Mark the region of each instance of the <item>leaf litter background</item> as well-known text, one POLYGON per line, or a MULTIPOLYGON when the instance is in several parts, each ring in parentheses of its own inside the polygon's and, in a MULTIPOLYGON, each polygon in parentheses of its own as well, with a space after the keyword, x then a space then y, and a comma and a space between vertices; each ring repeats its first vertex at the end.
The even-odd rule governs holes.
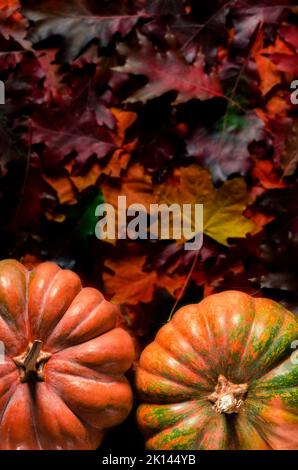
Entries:
MULTIPOLYGON (((298 313, 297 278, 298 248, 297 148, 298 108, 290 104, 291 81, 298 78, 298 2, 277 0, 259 1, 247 0, 198 2, 194 0, 112 0, 32 1, 0 0, 0 79, 6 83, 6 105, 0 107, 0 168, 1 258, 14 257, 31 267, 43 260, 52 260, 79 273, 85 283, 101 289, 109 299, 120 304, 119 322, 133 334, 138 354, 179 305, 200 301, 204 296, 227 289, 239 289, 255 296, 268 296, 298 313), (115 203, 119 194, 127 196, 128 204, 140 203, 148 207, 152 203, 205 203, 204 246, 200 252, 186 252, 181 241, 164 240, 101 242, 95 236, 95 207, 102 202, 115 203)), ((105 444, 106 448, 132 450, 143 446, 132 417, 109 435, 105 444)))

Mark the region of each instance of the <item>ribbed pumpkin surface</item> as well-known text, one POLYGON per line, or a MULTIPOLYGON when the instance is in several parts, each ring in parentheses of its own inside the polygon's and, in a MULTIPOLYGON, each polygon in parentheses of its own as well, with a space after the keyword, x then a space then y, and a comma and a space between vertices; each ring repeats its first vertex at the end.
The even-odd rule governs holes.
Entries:
POLYGON ((19 262, 8 260, 0 262, 0 338, 5 348, 5 362, 0 365, 0 450, 26 450, 95 449, 100 443, 106 429, 118 424, 127 417, 132 405, 132 391, 123 373, 130 367, 134 357, 134 350, 131 338, 124 330, 116 327, 116 308, 105 300, 102 294, 93 288, 82 288, 79 277, 73 272, 60 269, 55 263, 43 263, 29 273, 19 262))
POLYGON ((185 449, 189 450, 236 449, 262 450, 269 449, 298 449, 298 366, 293 355, 293 342, 298 339, 298 322, 295 316, 273 301, 260 298, 253 298, 243 293, 230 291, 210 296, 197 305, 189 305, 178 311, 170 322, 161 328, 154 341, 143 352, 137 374, 137 386, 143 403, 139 408, 137 415, 138 422, 147 439, 147 448, 152 449, 185 449), (238 411, 230 414, 217 412, 210 398, 216 388, 220 375, 234 384, 247 384, 247 392, 243 399, 243 404, 238 411))

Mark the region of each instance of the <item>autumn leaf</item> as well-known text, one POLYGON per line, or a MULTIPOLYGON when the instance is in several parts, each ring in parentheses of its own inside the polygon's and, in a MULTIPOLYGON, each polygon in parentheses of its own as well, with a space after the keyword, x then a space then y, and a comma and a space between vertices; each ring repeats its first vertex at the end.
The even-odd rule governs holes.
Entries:
POLYGON ((173 180, 168 182, 159 189, 160 193, 160 201, 169 204, 177 203, 181 206, 184 204, 204 204, 204 233, 218 242, 224 245, 228 245, 228 238, 241 238, 245 237, 247 233, 255 233, 258 229, 253 222, 246 218, 242 214, 250 202, 245 183, 243 179, 238 178, 225 182, 223 186, 217 190, 213 186, 209 172, 195 165, 189 167, 176 170, 176 185, 173 180))
POLYGON ((144 303, 148 303, 152 301, 156 288, 164 288, 173 296, 183 286, 184 276, 174 275, 172 277, 165 273, 160 274, 155 270, 148 272, 143 271, 146 260, 146 256, 130 256, 115 260, 109 259, 105 264, 105 269, 103 277, 105 289, 108 295, 112 296, 112 301, 116 303, 123 304, 135 305, 140 302, 144 303))
POLYGON ((280 50, 277 48, 269 53, 268 57, 276 67, 279 71, 293 74, 297 74, 298 68, 297 64, 298 54, 298 42, 297 38, 298 34, 298 30, 297 26, 291 25, 283 25, 279 30, 279 34, 284 40, 288 46, 285 50, 280 50))
POLYGON ((73 162, 70 162, 66 167, 69 172, 69 178, 78 192, 81 193, 85 190, 93 186, 95 186, 99 178, 103 171, 102 168, 98 162, 94 162, 91 166, 79 174, 77 174, 72 171, 73 167, 73 162))
POLYGON ((110 153, 117 148, 111 133, 104 127, 98 127, 94 114, 79 106, 76 110, 67 100, 64 106, 61 103, 61 108, 54 111, 50 110, 46 113, 38 113, 31 119, 32 135, 32 144, 41 144, 44 146, 43 159, 44 165, 48 168, 54 168, 61 163, 64 164, 67 157, 74 153, 77 168, 81 168, 94 156, 99 160, 105 157, 110 153))
POLYGON ((190 166, 175 169, 173 175, 169 176, 165 183, 159 186, 157 190, 159 203, 165 203, 167 204, 178 203, 182 206, 184 204, 205 204, 210 198, 213 195, 214 189, 211 177, 209 171, 196 165, 190 165, 190 166))
POLYGON ((286 187, 286 185, 282 178, 281 171, 280 175, 277 169, 274 165, 270 160, 256 160, 252 173, 255 178, 261 183, 264 188, 269 189, 273 189, 282 188, 286 187))
POLYGON ((140 102, 145 103, 149 100, 156 98, 170 91, 177 91, 176 99, 173 104, 181 104, 193 99, 207 100, 216 96, 221 96, 221 89, 218 77, 214 71, 209 74, 205 73, 205 61, 202 53, 199 53, 192 64, 188 64, 182 56, 176 51, 169 50, 165 53, 159 53, 145 36, 138 34, 140 50, 133 50, 123 44, 119 44, 117 48, 119 53, 126 57, 125 65, 112 68, 117 71, 137 75, 145 75, 148 79, 148 83, 136 92, 125 101, 128 103, 140 102))
POLYGON ((151 204, 158 201, 154 186, 152 184, 152 179, 150 175, 146 173, 141 165, 137 163, 134 163, 128 168, 127 173, 123 175, 120 182, 113 182, 105 181, 101 186, 104 196, 105 203, 111 204, 116 209, 118 205, 118 195, 126 196, 127 206, 137 203, 144 205, 145 209, 149 212, 151 204))
POLYGON ((232 44, 239 48, 243 49, 249 46, 251 40, 258 27, 262 27, 267 24, 278 24, 289 2, 286 0, 269 0, 256 3, 254 1, 250 6, 248 1, 246 5, 241 1, 236 3, 232 14, 235 19, 235 33, 232 44))
POLYGON ((108 164, 104 168, 102 172, 111 177, 120 177, 122 173, 127 167, 129 163, 133 153, 136 148, 138 143, 138 139, 135 139, 129 142, 126 142, 126 131, 133 125, 137 118, 137 114, 134 112, 124 111, 120 109, 116 108, 111 108, 111 112, 115 119, 117 123, 116 130, 114 133, 114 139, 119 148, 113 153, 109 160, 108 164))
MULTIPOLYGON (((106 180, 102 182, 101 187, 104 198, 104 203, 113 206, 115 211, 116 227, 116 232, 117 234, 119 229, 118 224, 118 197, 122 196, 126 197, 126 206, 128 207, 133 204, 142 204, 149 214, 151 204, 158 201, 152 182, 151 176, 145 172, 143 167, 139 163, 135 163, 130 165, 126 173, 122 177, 120 181, 112 181, 106 180)), ((108 238, 107 243, 115 244, 115 240, 109 240, 108 238)))
POLYGON ((14 62, 7 65, 9 72, 9 74, 5 81, 6 101, 3 111, 5 114, 15 116, 15 124, 23 115, 23 111, 28 105, 33 108, 37 103, 40 105, 45 103, 46 99, 43 87, 41 86, 42 82, 45 78, 45 71, 41 68, 39 60, 35 55, 24 53, 19 53, 19 51, 14 55, 14 62), (10 66, 13 66, 13 70, 10 72, 10 66))
POLYGON ((291 47, 298 53, 298 27, 295 25, 287 25, 285 24, 280 27, 279 32, 280 36, 285 40, 287 44, 291 47))
POLYGON ((276 65, 277 69, 281 71, 282 72, 289 73, 294 75, 298 73, 298 54, 292 54, 278 53, 268 54, 268 58, 276 65))
POLYGON ((195 157, 198 163, 209 168, 212 174, 214 181, 223 181, 230 175, 234 173, 239 173, 244 176, 251 167, 251 162, 249 149, 249 145, 265 139, 264 124, 253 111, 243 115, 233 112, 228 112, 228 114, 212 128, 207 129, 200 126, 195 130, 187 142, 187 151, 189 156, 195 157))
POLYGON ((15 0, 2 0, 0 6, 0 21, 1 27, 0 34, 8 41, 12 39, 22 48, 25 50, 30 50, 31 46, 30 42, 26 40, 27 31, 28 23, 26 19, 18 12, 20 5, 19 1, 15 0))
POLYGON ((242 215, 244 211, 249 203, 249 197, 247 193, 246 185, 244 180, 240 178, 236 178, 232 180, 225 182, 221 188, 215 192, 213 199, 204 206, 204 232, 215 240, 224 245, 228 245, 228 238, 243 238, 249 233, 256 233, 259 229, 253 222, 242 215))
POLYGON ((37 54, 37 57, 40 67, 44 74, 44 80, 43 85, 46 91, 45 96, 45 101, 49 102, 52 100, 57 102, 64 101, 62 97, 69 94, 69 90, 67 86, 63 83, 62 78, 60 72, 60 66, 55 63, 55 58, 56 52, 53 48, 53 50, 41 51, 37 54))
POLYGON ((70 180, 67 176, 55 177, 44 176, 47 182, 53 189, 56 193, 60 205, 65 205, 63 204, 69 205, 76 204, 77 200, 76 196, 76 192, 74 186, 70 180))
POLYGON ((240 178, 226 182, 218 191, 214 189, 209 171, 192 164, 190 167, 176 169, 173 175, 168 178, 164 184, 152 186, 151 179, 139 165, 135 164, 129 170, 120 187, 103 184, 102 188, 105 202, 111 204, 116 210, 116 218, 117 216, 118 198, 119 194, 127 198, 127 207, 132 204, 142 204, 149 214, 151 204, 177 204, 181 207, 185 204, 204 204, 204 233, 220 243, 227 245, 229 238, 245 237, 246 233, 255 232, 257 228, 251 221, 241 215, 249 203, 249 197, 246 191, 245 182, 240 178))
POLYGON ((290 176, 294 174, 297 167, 298 161, 298 119, 296 118, 293 123, 291 133, 286 141, 285 149, 281 156, 281 164, 284 172, 284 176, 290 176))
POLYGON ((43 0, 38 2, 38 7, 34 0, 22 0, 22 13, 31 21, 35 24, 30 36, 30 39, 34 44, 53 36, 60 36, 64 38, 65 42, 65 60, 70 61, 78 57, 87 46, 95 39, 99 40, 102 47, 107 47, 115 34, 118 33, 123 37, 127 35, 134 27, 141 18, 148 18, 144 12, 132 14, 131 11, 124 12, 118 2, 94 2, 86 0, 75 0, 71 2, 63 2, 56 0, 43 0))
POLYGON ((152 300, 155 288, 156 278, 156 272, 146 273, 141 271, 146 259, 145 257, 135 258, 129 257, 129 259, 116 260, 117 261, 108 260, 104 266, 113 272, 109 273, 105 272, 103 278, 106 292, 110 295, 112 295, 113 302, 118 303, 138 304, 141 301, 145 303, 149 302, 152 300))
MULTIPOLYGON (((119 147, 111 157, 107 166, 101 167, 97 161, 79 173, 75 171, 75 160, 72 160, 65 164, 63 174, 52 176, 45 176, 47 182, 55 191, 60 204, 63 205, 71 205, 76 204, 78 195, 87 189, 95 186, 100 176, 107 173, 111 176, 120 176, 121 170, 126 166, 116 165, 116 159, 118 155, 120 158, 125 155, 129 157, 126 164, 128 164, 130 156, 129 152, 131 152, 136 144, 137 141, 125 144, 125 135, 127 129, 132 125, 136 118, 136 114, 132 112, 125 112, 115 108, 112 111, 118 123, 114 138, 119 147)), ((52 219, 53 213, 47 215, 52 219)), ((61 217, 58 220, 63 221, 61 217)))
POLYGON ((290 51, 284 42, 278 38, 274 44, 267 47, 263 47, 264 41, 264 35, 262 34, 259 41, 261 43, 259 47, 254 49, 253 57, 254 57, 260 78, 260 89, 264 96, 273 89, 272 88, 281 83, 282 79, 281 73, 273 63, 268 57, 272 53, 277 53, 275 52, 284 53, 290 51))

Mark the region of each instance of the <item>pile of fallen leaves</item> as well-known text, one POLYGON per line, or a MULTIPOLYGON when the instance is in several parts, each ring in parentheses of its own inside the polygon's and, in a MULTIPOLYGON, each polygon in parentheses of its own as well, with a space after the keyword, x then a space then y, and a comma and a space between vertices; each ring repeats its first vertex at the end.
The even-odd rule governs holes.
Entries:
POLYGON ((128 326, 142 347, 178 305, 199 301, 203 296, 226 289, 239 289, 254 295, 266 295, 297 311, 298 216, 297 181, 298 107, 291 103, 291 82, 298 77, 298 9, 295 1, 267 0, 202 1, 194 0, 72 0, 68 1, 0 0, 0 78, 6 84, 6 105, 0 107, 0 176, 1 258, 15 257, 31 267, 42 260, 54 260, 64 267, 75 269, 88 284, 98 287, 110 298, 122 306, 121 322, 128 326), (174 240, 100 241, 95 237, 95 208, 102 202, 115 204, 119 194, 127 196, 128 204, 141 203, 147 208, 154 203, 204 203, 204 244, 200 251, 185 251, 182 243, 174 240))

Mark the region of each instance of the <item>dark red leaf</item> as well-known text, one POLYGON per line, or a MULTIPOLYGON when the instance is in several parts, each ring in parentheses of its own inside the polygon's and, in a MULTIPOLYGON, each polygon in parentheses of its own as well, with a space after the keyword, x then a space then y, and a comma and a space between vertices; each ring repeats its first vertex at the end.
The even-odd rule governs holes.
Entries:
POLYGON ((209 129, 199 126, 194 132, 187 142, 187 152, 190 157, 195 157, 198 163, 209 167, 215 181, 223 181, 230 175, 234 173, 239 173, 245 176, 251 165, 249 145, 253 143, 265 139, 264 124, 254 113, 250 112, 245 115, 229 115, 225 118, 212 129, 209 129))
POLYGON ((23 7, 22 12, 28 19, 34 23, 34 27, 31 33, 30 38, 33 43, 37 43, 53 36, 60 36, 64 38, 65 42, 65 53, 64 57, 66 61, 70 61, 78 57, 87 46, 95 39, 99 40, 102 47, 107 47, 114 35, 118 33, 123 37, 129 33, 141 18, 147 18, 147 15, 143 12, 132 13, 130 9, 126 10, 119 1, 99 2, 88 0, 76 0, 64 2, 57 0, 45 0, 39 1, 38 6, 34 0, 22 0, 21 3, 23 7))

